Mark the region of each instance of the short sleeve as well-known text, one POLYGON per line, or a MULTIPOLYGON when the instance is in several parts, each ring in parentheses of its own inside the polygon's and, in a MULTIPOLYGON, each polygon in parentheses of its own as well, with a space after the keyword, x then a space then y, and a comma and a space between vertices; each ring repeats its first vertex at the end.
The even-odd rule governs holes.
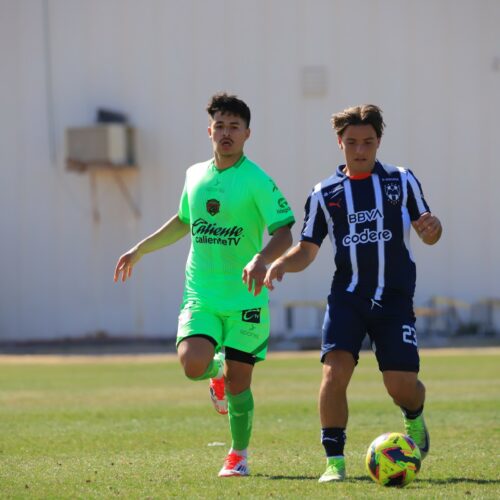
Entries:
POLYGON ((420 183, 411 171, 412 170, 407 170, 407 185, 408 193, 407 206, 411 221, 417 220, 422 214, 426 212, 430 212, 430 209, 424 197, 422 188, 420 183))
POLYGON ((308 198, 304 208, 305 212, 303 225, 300 240, 310 242, 320 246, 328 233, 328 226, 323 209, 322 208, 318 197, 322 193, 313 191, 308 198))
POLYGON ((189 203, 187 191, 187 178, 186 178, 183 190, 181 196, 179 204, 178 216, 181 221, 186 224, 190 224, 191 217, 190 214, 189 203))
POLYGON ((294 224, 295 218, 287 200, 277 186, 274 180, 262 171, 258 181, 252 184, 255 202, 263 218, 268 231, 271 235, 279 228, 285 226, 290 226, 294 224))

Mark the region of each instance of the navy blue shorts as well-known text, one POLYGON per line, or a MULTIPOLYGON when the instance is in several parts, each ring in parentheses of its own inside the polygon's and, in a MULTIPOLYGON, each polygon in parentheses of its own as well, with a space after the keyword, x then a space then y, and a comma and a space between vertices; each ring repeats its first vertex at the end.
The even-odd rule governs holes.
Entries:
POLYGON ((361 345, 367 333, 377 359, 380 371, 393 370, 415 372, 419 372, 419 357, 415 325, 415 318, 412 299, 404 296, 392 296, 376 302, 342 290, 333 292, 328 298, 328 303, 322 329, 321 361, 323 362, 326 354, 334 350, 342 350, 351 352, 357 364, 361 345))

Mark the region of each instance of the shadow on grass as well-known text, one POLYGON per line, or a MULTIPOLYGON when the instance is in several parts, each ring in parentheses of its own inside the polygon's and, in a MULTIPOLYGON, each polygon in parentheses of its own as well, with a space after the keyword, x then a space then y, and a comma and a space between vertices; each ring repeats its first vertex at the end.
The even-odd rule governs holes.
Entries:
POLYGON ((305 476, 301 475, 293 476, 278 475, 260 474, 252 474, 253 477, 260 477, 265 479, 274 480, 294 480, 298 481, 311 480, 316 479, 316 476, 305 476))
MULTIPOLYGON (((259 477, 271 480, 293 480, 298 481, 313 480, 317 481, 320 477, 315 475, 314 476, 310 475, 309 476, 303 475, 292 476, 280 475, 258 474, 252 474, 253 477, 259 477)), ((358 482, 360 481, 369 482, 373 481, 368 477, 361 476, 357 477, 349 477, 343 482, 358 482)))
MULTIPOLYGON (((479 479, 463 477, 464 478, 459 478, 437 479, 417 479, 414 484, 446 485, 453 484, 458 484, 462 483, 466 484, 491 485, 500 484, 500 480, 492 479, 479 479)), ((271 480, 288 480, 301 481, 318 480, 318 476, 306 475, 289 476, 285 475, 254 474, 251 475, 254 477, 259 477, 271 480)), ((345 482, 372 482, 372 479, 366 476, 355 476, 346 478, 345 482)))
POLYGON ((447 479, 416 479, 420 483, 428 483, 432 485, 449 484, 456 484, 465 483, 482 485, 495 484, 500 484, 500 480, 494 479, 487 479, 465 478, 449 478, 447 479))

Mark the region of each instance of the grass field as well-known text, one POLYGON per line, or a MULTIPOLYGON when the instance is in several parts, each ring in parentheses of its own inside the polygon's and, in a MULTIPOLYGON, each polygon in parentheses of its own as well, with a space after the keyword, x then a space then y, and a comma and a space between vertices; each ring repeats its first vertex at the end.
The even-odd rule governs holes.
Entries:
POLYGON ((66 359, 58 360, 3 358, 0 363, 0 498, 325 498, 460 498, 500 498, 500 349, 487 350, 427 351, 422 352, 422 378, 427 387, 426 419, 431 431, 432 448, 416 481, 402 491, 379 487, 369 479, 364 467, 365 450, 372 439, 383 432, 403 429, 400 413, 386 395, 372 354, 363 354, 350 387, 350 418, 346 450, 348 481, 338 484, 320 484, 316 481, 324 468, 324 456, 319 440, 317 396, 321 370, 316 353, 275 355, 255 369, 253 390, 256 403, 254 430, 250 456, 251 478, 218 479, 217 474, 230 443, 226 418, 215 413, 209 402, 206 382, 191 383, 185 379, 176 360, 171 358, 66 359))

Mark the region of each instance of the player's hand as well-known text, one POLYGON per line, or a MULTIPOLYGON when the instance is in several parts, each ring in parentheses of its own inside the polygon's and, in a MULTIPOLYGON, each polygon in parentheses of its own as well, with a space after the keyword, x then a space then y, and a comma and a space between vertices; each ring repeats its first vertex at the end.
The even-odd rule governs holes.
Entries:
POLYGON ((250 293, 253 288, 253 295, 255 296, 259 295, 262 289, 264 283, 264 279, 266 274, 266 265, 264 259, 260 254, 256 254, 252 260, 247 264, 243 270, 242 276, 242 280, 246 285, 250 293))
POLYGON ((266 275, 264 279, 264 284, 270 291, 274 290, 273 280, 278 280, 276 281, 281 282, 285 273, 284 267, 284 263, 279 259, 274 261, 267 271, 266 275))
POLYGON ((440 236, 442 231, 442 227, 440 222, 438 218, 429 212, 426 212, 420 216, 419 219, 413 222, 413 226, 417 232, 419 236, 425 243, 429 244, 433 244, 437 242, 440 236))
POLYGON ((124 282, 131 277, 133 266, 139 261, 142 256, 137 248, 138 247, 134 247, 119 258, 115 268, 114 277, 114 282, 117 282, 120 278, 120 274, 122 282, 124 282))

